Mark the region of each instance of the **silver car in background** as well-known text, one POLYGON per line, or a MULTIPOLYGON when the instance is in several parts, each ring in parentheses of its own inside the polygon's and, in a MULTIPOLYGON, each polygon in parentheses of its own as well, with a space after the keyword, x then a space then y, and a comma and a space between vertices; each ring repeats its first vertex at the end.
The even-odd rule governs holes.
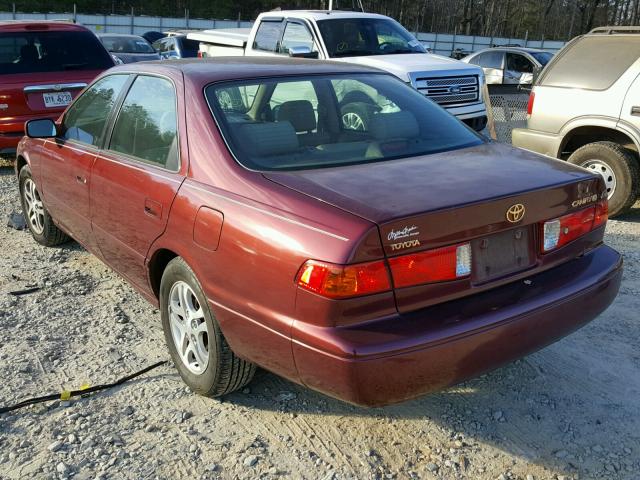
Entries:
POLYGON ((487 86, 506 86, 531 85, 535 77, 553 57, 553 53, 538 49, 509 46, 495 47, 480 50, 465 57, 461 61, 479 66, 484 70, 487 86))
POLYGON ((143 37, 136 35, 110 33, 106 34, 96 34, 101 42, 118 63, 132 63, 142 61, 148 61, 159 60, 160 56, 148 41, 143 37))
POLYGON ((536 81, 529 98, 527 128, 513 130, 512 142, 516 146, 558 158, 589 169, 602 175, 607 187, 610 217, 623 213, 635 203, 640 187, 638 153, 640 149, 640 27, 600 27, 571 41, 550 62, 536 81))

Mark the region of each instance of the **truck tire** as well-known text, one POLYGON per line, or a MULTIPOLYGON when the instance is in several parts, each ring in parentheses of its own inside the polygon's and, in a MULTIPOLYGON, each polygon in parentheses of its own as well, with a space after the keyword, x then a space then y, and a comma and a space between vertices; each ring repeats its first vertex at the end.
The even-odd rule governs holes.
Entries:
POLYGON ((250 382, 256 370, 255 365, 236 356, 229 346, 211 309, 202 288, 193 271, 182 258, 176 257, 168 263, 161 280, 159 299, 162 324, 167 345, 174 363, 183 381, 197 394, 212 397, 219 397, 240 389, 250 382))
POLYGON ((34 180, 33 180, 29 165, 24 165, 19 172, 19 190, 22 209, 29 230, 34 239, 40 244, 46 246, 55 246, 69 241, 72 239, 56 226, 53 219, 45 207, 41 199, 34 180))
POLYGON ((637 199, 640 188, 640 176, 638 160, 631 152, 615 142, 604 141, 587 144, 578 149, 569 157, 568 162, 588 169, 603 176, 607 187, 609 202, 609 216, 612 217, 623 214, 631 208, 637 199))

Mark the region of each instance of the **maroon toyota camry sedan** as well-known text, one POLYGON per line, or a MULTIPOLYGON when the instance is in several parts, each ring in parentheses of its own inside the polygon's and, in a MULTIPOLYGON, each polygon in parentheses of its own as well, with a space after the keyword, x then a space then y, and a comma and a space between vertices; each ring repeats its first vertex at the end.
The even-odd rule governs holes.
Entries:
POLYGON ((617 296, 622 273, 622 257, 602 242, 608 212, 603 178, 569 164, 485 140, 434 103, 390 75, 365 67, 305 60, 228 58, 209 61, 173 61, 121 66, 105 72, 77 98, 58 121, 30 120, 18 150, 17 172, 23 208, 33 237, 41 244, 54 245, 73 238, 123 276, 159 309, 168 347, 182 378, 197 393, 218 397, 249 383, 257 365, 298 383, 352 403, 373 406, 397 402, 452 385, 527 354, 561 338, 599 315, 617 296))

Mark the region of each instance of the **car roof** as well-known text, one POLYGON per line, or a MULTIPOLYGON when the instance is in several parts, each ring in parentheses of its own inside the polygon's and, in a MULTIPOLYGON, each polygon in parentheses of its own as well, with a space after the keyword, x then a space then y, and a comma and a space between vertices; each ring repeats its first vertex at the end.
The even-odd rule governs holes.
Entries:
POLYGON ((142 36, 133 34, 112 33, 98 33, 97 36, 100 37, 111 37, 130 38, 143 38, 142 36))
POLYGON ((265 77, 342 74, 350 73, 354 74, 363 73, 386 73, 380 70, 370 67, 340 62, 325 61, 313 59, 295 59, 287 57, 230 57, 225 57, 200 59, 196 58, 170 60, 121 65, 110 69, 109 72, 126 71, 134 73, 166 73, 170 71, 180 71, 185 77, 203 85, 217 81, 242 80, 265 77))
POLYGON ((280 11, 272 11, 261 14, 262 17, 294 17, 311 20, 323 20, 331 18, 340 18, 344 19, 353 18, 375 18, 386 19, 390 18, 383 15, 371 13, 366 13, 358 11, 323 10, 282 10, 280 11))
POLYGON ((88 31, 88 29, 82 25, 76 24, 71 21, 61 20, 0 20, 0 31, 83 31, 88 31))
POLYGON ((494 46, 496 47, 491 47, 480 50, 474 53, 474 55, 478 53, 489 51, 501 50, 508 51, 515 51, 527 53, 552 53, 545 50, 526 47, 499 46, 494 46))

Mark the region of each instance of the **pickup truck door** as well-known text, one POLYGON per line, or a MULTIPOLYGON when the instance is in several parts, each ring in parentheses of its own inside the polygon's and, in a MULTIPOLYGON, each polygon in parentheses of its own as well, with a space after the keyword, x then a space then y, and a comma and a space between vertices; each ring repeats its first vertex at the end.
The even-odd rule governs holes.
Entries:
POLYGON ((504 75, 504 84, 514 85, 531 83, 533 74, 534 66, 532 62, 524 55, 516 53, 507 52, 506 57, 504 75))
POLYGON ((166 77, 138 75, 133 82, 120 107, 104 152, 96 158, 92 173, 91 204, 91 219, 93 231, 99 248, 106 262, 135 285, 144 290, 149 289, 145 262, 151 243, 164 232, 173 200, 184 178, 186 165, 180 163, 180 145, 186 143, 179 141, 178 118, 184 118, 184 108, 181 98, 179 107, 177 92, 183 92, 182 81, 178 86, 166 77))
POLYGON ((117 74, 104 77, 85 90, 65 114, 60 127, 62 134, 57 138, 46 141, 42 151, 41 172, 43 183, 44 200, 51 214, 72 237, 90 250, 95 250, 95 244, 90 225, 90 204, 91 170, 104 138, 104 132, 114 105, 129 79, 129 74, 117 74))

